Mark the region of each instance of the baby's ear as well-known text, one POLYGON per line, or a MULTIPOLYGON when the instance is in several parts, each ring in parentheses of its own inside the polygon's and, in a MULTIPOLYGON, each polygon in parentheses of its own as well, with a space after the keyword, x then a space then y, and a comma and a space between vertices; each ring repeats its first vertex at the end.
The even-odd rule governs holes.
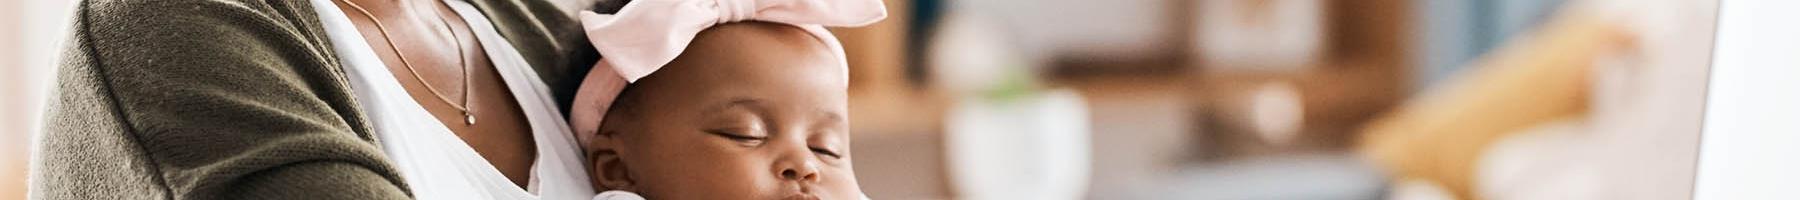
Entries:
POLYGON ((627 172, 629 171, 612 142, 612 133, 609 131, 606 136, 597 138, 593 141, 590 141, 589 147, 588 159, 591 163, 590 175, 593 186, 596 191, 618 190, 631 191, 635 191, 635 182, 627 172))

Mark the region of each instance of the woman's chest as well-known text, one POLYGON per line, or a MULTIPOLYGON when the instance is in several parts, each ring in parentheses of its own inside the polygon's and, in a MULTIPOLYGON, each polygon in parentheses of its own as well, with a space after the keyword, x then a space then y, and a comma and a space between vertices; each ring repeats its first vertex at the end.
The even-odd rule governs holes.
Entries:
POLYGON ((441 4, 420 5, 421 9, 391 7, 381 4, 351 5, 338 1, 374 53, 409 97, 514 183, 523 188, 529 180, 530 168, 537 155, 530 125, 514 95, 486 53, 485 49, 465 21, 441 4))

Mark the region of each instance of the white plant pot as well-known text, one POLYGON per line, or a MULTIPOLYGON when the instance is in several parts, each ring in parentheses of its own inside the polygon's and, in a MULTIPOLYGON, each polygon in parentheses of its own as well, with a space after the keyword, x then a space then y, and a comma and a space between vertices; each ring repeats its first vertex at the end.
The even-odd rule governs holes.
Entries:
POLYGON ((947 121, 946 145, 952 181, 959 199, 981 200, 990 199, 1023 199, 1046 200, 1081 199, 1087 190, 1091 164, 1089 113, 1081 96, 1073 91, 1065 89, 1029 94, 1019 98, 1003 101, 974 97, 962 98, 950 112, 947 121))

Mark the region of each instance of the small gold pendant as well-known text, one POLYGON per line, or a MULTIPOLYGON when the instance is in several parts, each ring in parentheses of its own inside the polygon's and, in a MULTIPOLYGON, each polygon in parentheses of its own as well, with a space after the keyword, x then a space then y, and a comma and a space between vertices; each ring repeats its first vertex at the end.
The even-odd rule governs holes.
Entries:
POLYGON ((465 120, 466 124, 464 125, 473 125, 476 121, 475 122, 475 117, 471 114, 465 114, 465 120))

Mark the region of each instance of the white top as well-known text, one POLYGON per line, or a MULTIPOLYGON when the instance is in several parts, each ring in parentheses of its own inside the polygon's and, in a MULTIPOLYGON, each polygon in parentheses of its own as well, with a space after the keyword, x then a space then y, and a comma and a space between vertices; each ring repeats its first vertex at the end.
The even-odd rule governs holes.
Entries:
POLYGON ((555 106, 548 88, 511 44, 497 33, 486 17, 465 1, 451 0, 445 2, 465 20, 526 116, 539 154, 533 166, 528 189, 518 187, 411 98, 363 38, 349 19, 331 0, 311 0, 329 38, 340 58, 359 103, 373 125, 373 131, 379 138, 385 152, 397 167, 417 199, 535 199, 558 200, 589 199, 595 195, 588 181, 583 158, 561 113, 555 106))

